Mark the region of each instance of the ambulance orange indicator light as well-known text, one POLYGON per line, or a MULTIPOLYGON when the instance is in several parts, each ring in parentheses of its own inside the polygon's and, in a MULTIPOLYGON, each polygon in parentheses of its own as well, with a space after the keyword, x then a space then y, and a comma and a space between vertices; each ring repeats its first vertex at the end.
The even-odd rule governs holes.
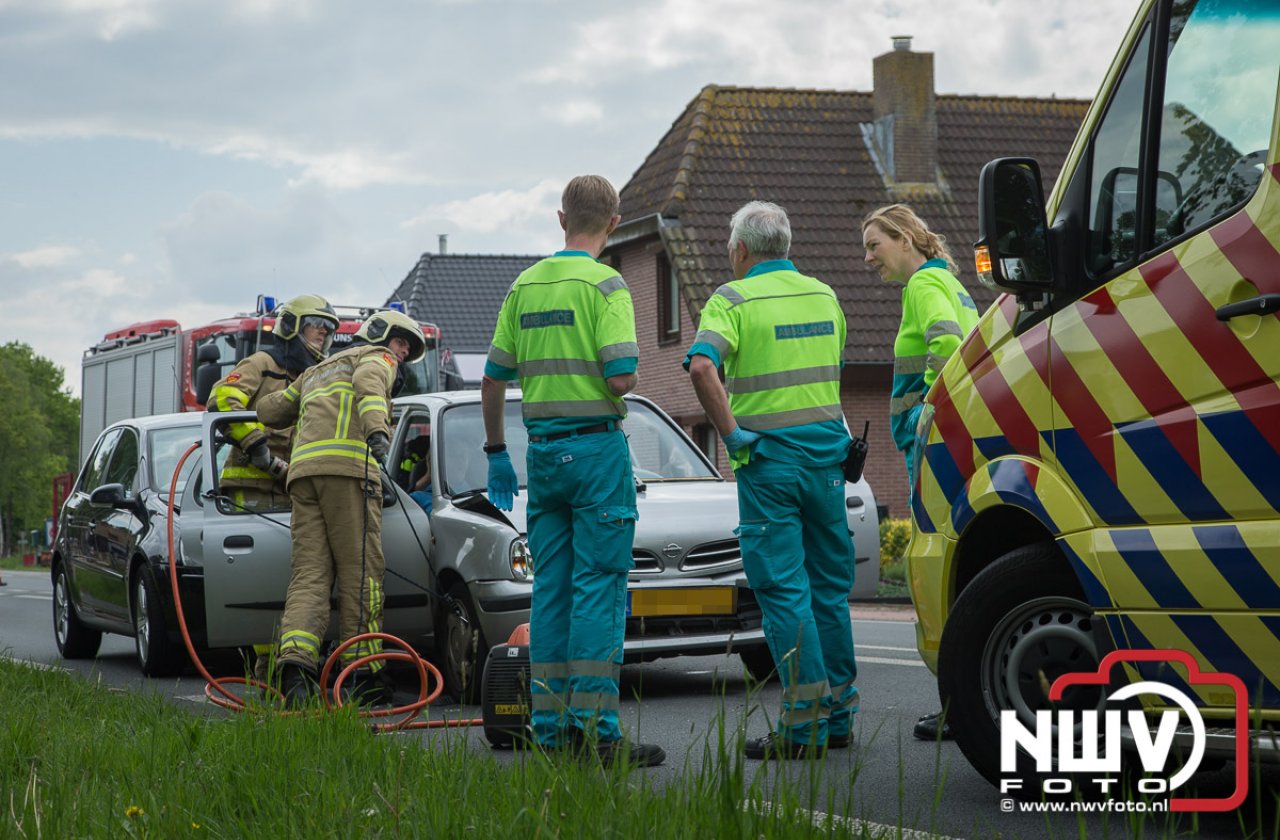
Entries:
POLYGON ((977 274, 979 279, 985 286, 994 288, 994 279, 992 275, 992 266, 989 249, 986 245, 980 245, 975 248, 975 265, 977 274))

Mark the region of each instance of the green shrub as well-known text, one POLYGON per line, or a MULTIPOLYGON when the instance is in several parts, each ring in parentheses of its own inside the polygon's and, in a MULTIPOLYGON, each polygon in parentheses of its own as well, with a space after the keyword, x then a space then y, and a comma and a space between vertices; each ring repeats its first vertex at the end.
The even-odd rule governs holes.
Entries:
MULTIPOLYGON (((888 567, 900 561, 907 549, 911 535, 911 521, 907 519, 891 519, 887 518, 881 520, 879 525, 880 543, 880 555, 881 577, 887 576, 888 567)), ((898 577, 902 577, 903 573, 899 572, 898 577)))

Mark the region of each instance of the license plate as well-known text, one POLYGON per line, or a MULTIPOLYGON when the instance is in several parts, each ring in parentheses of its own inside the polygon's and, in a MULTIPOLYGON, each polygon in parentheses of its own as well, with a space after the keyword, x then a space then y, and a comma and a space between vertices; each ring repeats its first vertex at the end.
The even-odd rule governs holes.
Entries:
POLYGON ((737 587, 700 587, 696 588, 652 588, 629 590, 626 614, 639 617, 670 616, 731 615, 736 613, 737 587))

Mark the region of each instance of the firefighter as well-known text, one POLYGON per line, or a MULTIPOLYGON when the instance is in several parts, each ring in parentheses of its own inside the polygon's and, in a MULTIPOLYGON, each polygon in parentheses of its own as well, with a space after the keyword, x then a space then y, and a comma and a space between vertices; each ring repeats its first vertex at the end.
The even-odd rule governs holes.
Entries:
MULTIPOLYGON (((865 261, 875 267, 885 281, 902 285, 902 317, 894 345, 895 362, 890 405, 890 425, 894 443, 905 457, 910 495, 914 487, 915 431, 925 395, 944 365, 979 319, 974 301, 953 273, 955 264, 942 236, 932 232, 921 218, 907 205, 895 204, 876 209, 862 221, 865 261)), ((952 737, 949 724, 940 723, 941 712, 924 716, 915 724, 913 736, 926 741, 952 737)))
POLYGON ((843 462, 851 444, 840 404, 840 372, 846 333, 845 319, 833 289, 819 280, 800 274, 788 258, 792 232, 786 212, 775 204, 753 200, 732 216, 728 253, 735 280, 718 288, 702 310, 698 331, 684 361, 701 404, 722 438, 737 478, 743 567, 762 609, 764 632, 783 686, 782 711, 774 731, 745 743, 747 758, 815 758, 829 747, 848 747, 858 703, 855 656, 847 598, 853 582, 854 550, 845 514, 843 462), (723 364, 726 377, 722 385, 717 369, 723 364))
MULTIPOLYGON (((388 455, 390 439, 389 413, 399 366, 422 357, 426 346, 422 331, 412 319, 398 311, 371 314, 359 329, 352 346, 314 366, 289 387, 260 401, 257 417, 272 429, 297 425, 288 476, 288 488, 292 504, 292 572, 280 628, 278 652, 281 688, 289 705, 298 706, 313 692, 330 612, 330 591, 334 589, 339 613, 339 638, 381 630, 385 562, 381 542, 382 496, 380 471, 388 455)), ((381 660, 356 672, 353 685, 362 702, 390 702, 392 685, 381 660)), ((373 639, 344 650, 344 666, 359 657, 380 652, 381 642, 373 639)))
POLYGON ((523 390, 522 414, 530 438, 527 451, 529 543, 537 563, 530 618, 531 718, 536 743, 548 751, 594 748, 603 762, 625 761, 633 766, 655 766, 666 758, 661 747, 624 741, 618 722, 620 665, 623 657, 626 595, 636 517, 636 492, 628 445, 620 425, 627 412, 621 397, 635 388, 638 353, 631 293, 619 273, 596 259, 619 220, 619 197, 610 183, 600 176, 579 176, 566 185, 558 215, 566 247, 521 273, 502 304, 481 385, 490 499, 498 508, 510 511, 519 483, 505 440, 506 384, 518 376, 523 390))
MULTIPOLYGON (((285 303, 278 313, 274 334, 277 340, 270 348, 252 354, 241 361, 211 389, 208 404, 209 411, 256 410, 260 398, 284 389, 309 367, 327 357, 339 321, 331 305, 321 296, 308 294, 296 297, 285 303)), ((292 439, 292 428, 268 431, 260 422, 240 422, 229 425, 229 433, 233 446, 220 477, 219 488, 236 509, 250 511, 287 508, 289 501, 284 482, 292 439)), ((255 645, 254 679, 266 682, 272 644, 255 645)))

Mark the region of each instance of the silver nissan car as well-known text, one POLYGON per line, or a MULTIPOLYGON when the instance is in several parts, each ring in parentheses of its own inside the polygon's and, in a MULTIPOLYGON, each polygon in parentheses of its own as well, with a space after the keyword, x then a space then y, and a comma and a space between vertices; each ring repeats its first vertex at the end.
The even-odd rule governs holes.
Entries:
MULTIPOLYGON (((506 439, 522 488, 512 512, 500 512, 486 498, 487 463, 478 391, 418 395, 394 400, 395 427, 384 490, 382 540, 386 558, 384 628, 420 650, 434 652, 450 693, 465 702, 478 700, 481 668, 491 645, 503 642, 528 618, 537 563, 526 542, 525 450, 528 444, 516 391, 508 394, 506 439), (433 501, 430 515, 409 494, 426 464, 431 465, 433 501)), ((639 510, 627 604, 625 658, 631 662, 688 654, 737 653, 753 677, 765 678, 774 667, 762 635, 760 610, 743 572, 735 528, 738 522, 736 484, 726 481, 674 421, 648 399, 630 396, 625 424, 633 461, 639 510)), ((178 443, 203 442, 178 487, 177 566, 184 610, 199 648, 244 647, 273 639, 290 577, 290 511, 238 509, 218 488, 218 476, 230 450, 225 431, 230 423, 253 418, 249 412, 159 417, 155 424, 174 427, 178 443)), ((875 498, 865 480, 846 486, 848 520, 857 553, 854 596, 872 596, 878 587, 879 537, 875 498)), ((148 594, 162 602, 151 610, 150 637, 176 641, 165 556, 153 558, 157 585, 148 594)), ((151 529, 163 528, 163 516, 149 515, 151 529)), ((72 616, 86 611, 74 603, 72 616)))

